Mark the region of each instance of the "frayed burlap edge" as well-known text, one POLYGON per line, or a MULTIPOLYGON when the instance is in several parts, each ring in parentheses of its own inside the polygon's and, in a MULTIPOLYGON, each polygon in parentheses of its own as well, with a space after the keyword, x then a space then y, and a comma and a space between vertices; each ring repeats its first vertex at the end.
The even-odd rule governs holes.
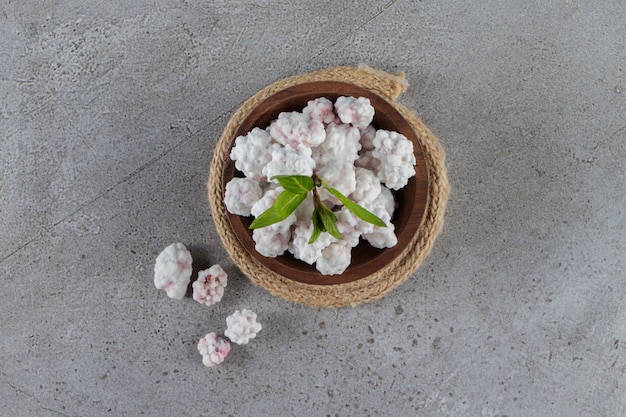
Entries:
POLYGON ((235 113, 227 124, 214 152, 208 183, 208 193, 214 222, 219 235, 232 260, 252 282, 266 289, 272 294, 294 302, 317 307, 332 307, 353 306, 379 299, 406 280, 430 252, 436 238, 442 229, 444 214, 449 192, 449 186, 445 164, 445 157, 437 139, 412 111, 394 100, 408 87, 404 74, 395 75, 362 65, 358 67, 336 67, 283 79, 261 90, 245 102, 235 113), (429 193, 424 222, 410 243, 396 260, 377 272, 355 282, 333 285, 312 285, 293 281, 273 272, 258 262, 241 244, 232 230, 223 201, 224 196, 221 174, 229 156, 228 152, 234 135, 240 124, 260 102, 279 91, 295 85, 315 81, 338 81, 350 83, 369 90, 384 98, 398 110, 412 126, 422 146, 429 173, 429 193))

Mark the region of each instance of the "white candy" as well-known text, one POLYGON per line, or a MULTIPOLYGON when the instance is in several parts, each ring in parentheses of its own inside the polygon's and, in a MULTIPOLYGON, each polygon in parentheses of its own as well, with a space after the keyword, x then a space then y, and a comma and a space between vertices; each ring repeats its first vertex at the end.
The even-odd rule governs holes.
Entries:
POLYGON ((264 195, 257 181, 247 178, 239 178, 235 177, 226 184, 224 202, 229 212, 235 214, 243 216, 249 216, 251 213, 251 207, 264 195))
POLYGON ((221 363, 222 363, 230 351, 231 347, 228 341, 222 338, 217 336, 215 332, 211 332, 201 339, 198 344, 197 348, 203 359, 203 364, 208 367, 212 367, 221 363))
POLYGON ((318 120, 322 121, 324 124, 328 124, 332 122, 338 122, 338 119, 334 112, 334 107, 332 102, 326 98, 322 97, 308 102, 306 107, 303 109, 303 113, 311 119, 318 120))
MULTIPOLYGON (((317 174, 327 182, 331 187, 336 189, 344 195, 347 196, 356 190, 357 184, 354 164, 349 162, 339 160, 335 163, 326 165, 317 170, 317 174)), ((323 199, 332 201, 334 205, 339 204, 339 201, 332 196, 324 189, 320 189, 320 195, 323 199)))
POLYGON ((252 237, 255 243, 255 249, 262 255, 267 257, 274 258, 283 254, 288 249, 291 238, 291 233, 288 229, 285 231, 272 227, 275 225, 271 225, 266 227, 253 230, 252 237))
POLYGON ((227 275, 220 265, 214 265, 209 268, 198 272, 198 279, 192 284, 193 290, 193 298, 200 303, 210 306, 219 302, 222 298, 224 293, 224 289, 227 285, 227 275))
POLYGON ((181 299, 185 296, 192 272, 192 258, 190 253, 182 243, 174 243, 167 247, 157 256, 154 269, 155 273, 154 282, 156 288, 165 290, 169 298, 181 299))
POLYGON ((397 205, 394 197, 392 192, 387 187, 381 186, 381 191, 374 201, 368 204, 364 204, 365 208, 371 211, 375 207, 379 206, 384 208, 384 209, 388 214, 390 218, 392 217, 394 212, 397 205), (369 208, 370 206, 372 209, 369 208))
POLYGON ((232 149, 230 155, 231 160, 235 161, 235 167, 245 175, 249 179, 260 181, 265 179, 265 175, 262 172, 263 168, 272 160, 272 150, 280 146, 273 142, 268 132, 259 128, 255 128, 245 136, 240 136, 236 138, 235 145, 232 149))
POLYGON ((225 336, 229 338, 233 342, 240 345, 247 344, 250 340, 255 338, 257 333, 263 328, 256 320, 257 318, 257 314, 247 309, 240 310, 242 311, 237 310, 231 315, 227 317, 227 329, 225 332, 225 336))
POLYGON ((374 108, 372 107, 369 99, 362 97, 357 98, 351 97, 339 97, 335 103, 335 108, 339 117, 343 123, 348 123, 359 129, 364 129, 372 122, 375 112, 374 108))
POLYGON ((271 123, 270 128, 270 136, 283 145, 297 149, 299 146, 312 147, 320 145, 325 139, 324 123, 320 120, 311 118, 306 114, 295 112, 284 112, 279 114, 278 118, 271 123))
POLYGON ((319 272, 325 275, 337 275, 343 273, 349 265, 351 261, 351 247, 344 243, 340 242, 336 242, 331 244, 322 251, 322 255, 317 259, 316 268, 319 272))
MULTIPOLYGON (((338 125, 332 123, 326 127, 327 137, 323 144, 313 150, 313 157, 316 162, 316 171, 317 175, 324 179, 331 187, 335 188, 346 196, 353 192, 356 188, 356 182, 354 162, 358 157, 358 153, 361 147, 359 130, 354 127, 346 124, 338 125)), ((321 188, 320 193, 321 199, 331 202, 331 205, 335 205, 340 202, 325 190, 321 188)))
POLYGON ((273 148, 271 152, 271 159, 262 170, 263 175, 269 180, 274 176, 279 175, 300 175, 311 176, 316 165, 315 160, 311 157, 312 153, 311 148, 299 144, 296 148, 289 146, 273 148))
POLYGON ((353 163, 358 157, 358 153, 361 148, 360 139, 360 132, 354 127, 346 124, 338 125, 331 123, 326 128, 326 140, 319 146, 313 149, 313 157, 319 166, 324 166, 328 164, 334 163, 339 160, 353 163))
POLYGON ((381 161, 377 173, 382 182, 388 187, 392 189, 397 190, 403 187, 408 183, 408 179, 415 175, 414 166, 416 162, 413 150, 413 143, 400 133, 383 130, 378 130, 373 143, 375 148, 372 152, 373 156, 381 161))
POLYGON ((313 233, 313 225, 310 216, 307 220, 298 222, 292 232, 292 238, 289 244, 289 252, 293 254, 296 259, 299 259, 311 265, 316 262, 321 255, 323 249, 327 247, 334 239, 329 233, 321 233, 316 241, 311 244, 308 243, 313 233))
POLYGON ((371 171, 365 168, 357 167, 355 170, 356 187, 353 193, 349 195, 349 198, 361 205, 372 202, 378 197, 381 192, 381 186, 380 179, 371 171))

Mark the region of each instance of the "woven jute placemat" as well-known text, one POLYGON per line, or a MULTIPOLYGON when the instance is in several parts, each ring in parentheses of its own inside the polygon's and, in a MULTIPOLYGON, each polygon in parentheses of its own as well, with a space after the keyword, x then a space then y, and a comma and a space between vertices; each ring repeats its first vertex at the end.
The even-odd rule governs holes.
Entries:
POLYGON ((443 225, 444 213, 450 189, 445 164, 445 155, 437 139, 410 109, 395 101, 408 85, 403 74, 394 75, 362 65, 358 67, 337 67, 295 76, 278 81, 257 92, 238 109, 227 124, 214 152, 208 180, 208 194, 214 222, 219 235, 232 260, 252 282, 266 289, 272 294, 294 302, 317 307, 333 307, 352 306, 377 300, 401 284, 410 276, 429 253, 443 225), (235 133, 243 120, 263 101, 277 92, 296 85, 316 81, 336 81, 348 83, 367 89, 385 99, 397 109, 413 128, 421 144, 428 169, 429 180, 428 201, 422 225, 412 240, 396 260, 370 275, 353 282, 331 285, 314 285, 297 282, 275 273, 257 261, 242 245, 231 228, 224 203, 224 192, 221 175, 229 158, 229 152, 235 133))

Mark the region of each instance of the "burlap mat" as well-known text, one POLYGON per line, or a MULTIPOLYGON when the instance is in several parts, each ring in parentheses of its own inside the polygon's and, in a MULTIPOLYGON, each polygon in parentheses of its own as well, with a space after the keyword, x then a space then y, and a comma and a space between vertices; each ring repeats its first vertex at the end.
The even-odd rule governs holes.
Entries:
POLYGON ((208 192, 213 218, 219 235, 232 260, 252 282, 266 289, 272 294, 288 300, 310 306, 329 307, 353 306, 379 299, 405 281, 429 253, 443 225, 444 212, 450 190, 445 165, 444 154, 437 139, 412 111, 394 100, 408 87, 403 74, 395 75, 363 66, 357 67, 340 67, 327 69, 283 79, 261 90, 245 102, 235 113, 227 124, 214 152, 208 184, 208 192), (429 180, 429 197, 423 224, 413 239, 398 258, 384 268, 364 278, 349 283, 332 285, 312 285, 293 281, 275 273, 261 264, 245 250, 231 229, 223 199, 224 195, 221 176, 225 164, 229 159, 229 149, 239 125, 260 102, 279 91, 301 83, 315 81, 337 81, 350 83, 369 90, 386 99, 403 115, 413 128, 421 143, 428 168, 429 180))

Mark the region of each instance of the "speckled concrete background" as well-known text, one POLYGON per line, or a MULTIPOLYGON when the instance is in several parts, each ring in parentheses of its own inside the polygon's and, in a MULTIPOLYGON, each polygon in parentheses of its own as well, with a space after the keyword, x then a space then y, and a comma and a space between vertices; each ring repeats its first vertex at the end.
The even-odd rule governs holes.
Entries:
POLYGON ((0 416, 36 416, 622 416, 626 414, 626 105, 626 6, 622 0, 479 1, 202 1, 141 0, 130 2, 4 0, 0 6, 0 276, 2 280, 0 339, 0 416), (280 78, 322 68, 363 62, 388 71, 405 71, 411 86, 399 101, 412 108, 439 137, 447 153, 452 192, 443 232, 430 255, 409 281, 377 303, 338 310, 311 309, 285 302, 254 286, 234 267, 216 236, 204 191, 213 147, 233 109, 260 88, 280 78), (199 267, 221 262, 231 279, 222 303, 206 308, 189 298, 175 302, 153 288, 152 269, 157 252, 176 240, 189 246, 199 267), (225 363, 214 369, 204 368, 196 348, 197 340, 209 331, 224 332, 226 315, 245 306, 256 311, 265 328, 249 346, 235 347, 225 363))

